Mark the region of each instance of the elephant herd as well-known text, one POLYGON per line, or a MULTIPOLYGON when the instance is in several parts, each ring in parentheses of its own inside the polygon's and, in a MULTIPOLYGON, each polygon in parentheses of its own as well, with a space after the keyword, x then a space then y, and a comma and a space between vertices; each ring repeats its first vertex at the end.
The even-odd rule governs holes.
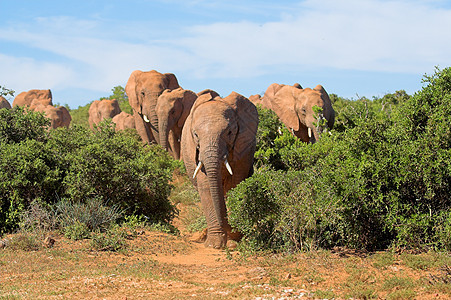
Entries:
MULTIPOLYGON (((319 85, 312 89, 308 88, 304 89, 298 84, 292 86, 277 84, 270 85, 263 96, 254 95, 247 98, 235 92, 223 98, 214 91, 207 89, 197 93, 181 88, 175 74, 167 73, 163 74, 154 70, 146 72, 135 70, 131 75, 126 85, 125 90, 134 115, 121 112, 117 100, 108 100, 94 101, 89 108, 89 123, 91 128, 104 118, 112 118, 117 130, 128 128, 135 128, 145 144, 158 143, 176 159, 181 159, 184 163, 188 174, 199 193, 204 214, 207 221, 207 232, 205 246, 220 249, 226 247, 229 240, 239 240, 240 234, 233 231, 227 220, 227 213, 225 198, 226 192, 251 175, 253 171, 253 160, 256 144, 256 134, 259 121, 256 105, 273 110, 292 133, 303 141, 313 143, 318 140, 323 127, 317 124, 322 119, 328 128, 332 128, 335 116, 329 96, 323 87, 319 85), (315 112, 314 106, 321 108, 315 112)), ((50 90, 46 90, 47 94, 35 95, 33 100, 27 102, 26 95, 19 94, 12 105, 25 105, 37 111, 44 111, 49 117, 46 107, 52 107, 50 90)), ((70 122, 70 116, 67 111, 66 121, 70 122)), ((55 126, 69 123, 55 122, 55 126)))
MULTIPOLYGON (((52 94, 50 90, 35 90, 37 89, 26 92, 23 92, 16 96, 13 102, 13 106, 19 106, 28 107, 30 110, 43 113, 49 118, 51 123, 49 128, 55 129, 59 127, 68 127, 71 121, 71 117, 69 111, 65 107, 61 106, 55 107, 52 102, 52 94)), ((6 108, 11 109, 11 106, 7 100, 0 96, 0 108, 6 108)))

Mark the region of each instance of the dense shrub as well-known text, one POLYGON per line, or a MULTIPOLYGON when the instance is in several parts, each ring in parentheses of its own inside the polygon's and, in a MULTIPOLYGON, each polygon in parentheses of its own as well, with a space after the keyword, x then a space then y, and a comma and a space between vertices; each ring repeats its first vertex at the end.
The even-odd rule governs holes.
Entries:
POLYGON ((425 87, 411 98, 402 92, 379 99, 343 105, 341 110, 336 108, 339 122, 338 128, 332 131, 332 136, 325 136, 315 145, 297 145, 293 143, 276 149, 278 160, 286 171, 280 173, 258 172, 250 179, 242 183, 229 194, 229 207, 231 211, 231 221, 237 229, 243 232, 247 239, 259 247, 267 247, 273 245, 298 249, 310 244, 328 247, 335 245, 369 249, 393 247, 450 249, 451 177, 451 69, 446 69, 424 79, 425 87), (322 214, 324 206, 332 209, 322 214), (308 216, 315 216, 310 223, 308 216), (287 222, 292 217, 292 223, 287 222))
POLYGON ((0 109, 0 128, 1 133, 0 150, 0 232, 7 232, 17 227, 20 214, 26 210, 32 201, 36 200, 43 204, 52 205, 61 199, 76 202, 85 202, 91 199, 99 199, 110 205, 115 205, 127 214, 145 215, 152 222, 168 222, 175 216, 175 209, 168 199, 171 188, 169 183, 174 165, 173 161, 165 151, 157 146, 143 147, 135 131, 115 132, 111 122, 102 123, 95 133, 81 126, 73 126, 68 129, 46 130, 47 120, 39 114, 27 112, 19 108, 10 110, 0 109))

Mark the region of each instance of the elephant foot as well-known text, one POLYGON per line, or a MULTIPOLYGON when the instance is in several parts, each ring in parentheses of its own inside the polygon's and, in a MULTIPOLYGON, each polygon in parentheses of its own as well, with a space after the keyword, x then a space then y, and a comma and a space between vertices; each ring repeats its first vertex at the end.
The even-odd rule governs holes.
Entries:
POLYGON ((205 243, 204 242, 205 247, 211 247, 217 249, 223 249, 226 247, 227 243, 227 235, 224 233, 217 233, 211 234, 213 233, 208 233, 207 236, 205 243))

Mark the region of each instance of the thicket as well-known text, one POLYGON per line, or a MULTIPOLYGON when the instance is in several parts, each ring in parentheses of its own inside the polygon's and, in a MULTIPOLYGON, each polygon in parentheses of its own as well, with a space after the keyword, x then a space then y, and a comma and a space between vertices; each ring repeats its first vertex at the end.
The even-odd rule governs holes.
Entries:
POLYGON ((167 223, 174 217, 176 210, 168 199, 171 188, 169 181, 175 166, 173 161, 166 152, 158 146, 143 147, 135 131, 115 132, 111 122, 105 121, 93 132, 82 126, 72 126, 68 129, 47 130, 49 122, 42 114, 28 111, 16 106, 12 110, 0 109, 0 233, 9 232, 17 228, 22 214, 29 208, 31 203, 35 201, 46 208, 57 208, 57 203, 66 202, 73 206, 79 203, 88 203, 94 200, 109 206, 115 206, 126 215, 137 215, 144 216, 151 222, 167 223))
POLYGON ((260 110, 261 125, 268 127, 259 129, 259 142, 255 160, 259 168, 252 177, 241 183, 228 194, 229 219, 231 224, 243 233, 246 241, 256 249, 274 249, 297 250, 342 246, 364 249, 410 248, 451 250, 451 68, 436 71, 432 76, 424 76, 424 88, 411 97, 402 91, 371 100, 365 98, 354 101, 343 99, 331 94, 334 108, 337 112, 336 123, 331 136, 326 134, 315 144, 304 144, 291 141, 290 133, 284 130, 276 134, 278 127, 270 113, 260 110))

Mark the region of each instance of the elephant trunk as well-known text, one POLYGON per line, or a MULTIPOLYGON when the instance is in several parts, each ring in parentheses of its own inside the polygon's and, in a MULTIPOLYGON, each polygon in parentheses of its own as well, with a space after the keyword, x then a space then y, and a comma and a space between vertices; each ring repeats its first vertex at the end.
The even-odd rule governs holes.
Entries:
POLYGON ((222 159, 217 149, 212 150, 204 152, 205 154, 203 162, 209 183, 210 189, 211 200, 215 211, 215 215, 217 222, 214 222, 213 226, 211 226, 213 230, 218 230, 218 232, 223 233, 225 225, 224 222, 226 214, 226 209, 224 200, 224 196, 222 182, 222 159))
POLYGON ((159 135, 160 145, 166 150, 168 150, 168 142, 169 128, 167 120, 163 119, 164 120, 160 119, 159 122, 159 135))
POLYGON ((152 133, 158 145, 159 143, 160 145, 159 132, 158 117, 156 111, 155 112, 156 106, 155 104, 152 108, 151 106, 150 117, 150 125, 152 133))

